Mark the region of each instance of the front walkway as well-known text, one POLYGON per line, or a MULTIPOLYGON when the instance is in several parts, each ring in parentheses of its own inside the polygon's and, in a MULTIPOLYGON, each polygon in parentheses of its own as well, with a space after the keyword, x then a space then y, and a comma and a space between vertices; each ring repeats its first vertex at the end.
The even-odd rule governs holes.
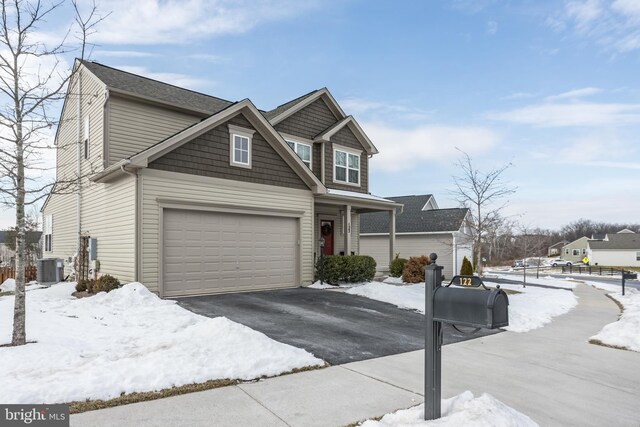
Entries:
MULTIPOLYGON (((522 334, 504 333, 443 347, 443 397, 449 397, 470 389, 476 394, 487 391, 503 402, 528 415, 543 426, 600 426, 604 425, 635 426, 640 425, 640 413, 637 408, 640 400, 640 354, 592 345, 585 342, 606 324, 617 320, 618 308, 602 292, 586 286, 579 286, 574 290, 580 299, 578 307, 543 328, 522 334)), ((247 425, 302 426, 338 426, 422 403, 423 351, 414 352, 368 360, 246 384, 75 415, 71 417, 71 426, 227 426, 247 425)))

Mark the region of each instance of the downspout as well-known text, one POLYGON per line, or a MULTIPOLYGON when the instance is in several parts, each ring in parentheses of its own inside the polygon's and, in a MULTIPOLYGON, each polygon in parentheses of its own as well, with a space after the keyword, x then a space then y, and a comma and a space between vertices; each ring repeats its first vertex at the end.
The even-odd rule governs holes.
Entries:
POLYGON ((320 172, 321 176, 321 181, 324 186, 325 184, 325 172, 326 174, 325 167, 325 155, 326 157, 325 150, 325 143, 324 140, 321 144, 321 168, 320 172))
POLYGON ((82 147, 82 90, 82 73, 79 67, 78 69, 78 87, 77 110, 77 190, 76 194, 77 210, 77 248, 76 253, 78 257, 80 254, 80 240, 82 232, 81 214, 82 188, 82 174, 81 161, 82 157, 81 153, 82 147))
POLYGON ((458 249, 456 236, 456 232, 452 233, 453 255, 453 262, 454 260, 453 267, 453 272, 452 277, 457 275, 459 271, 458 265, 457 261, 458 261, 457 255, 458 249))
POLYGON ((137 172, 131 172, 126 170, 124 165, 119 165, 122 172, 133 177, 134 181, 134 191, 135 195, 134 206, 134 226, 135 230, 134 243, 134 282, 140 282, 140 259, 141 259, 139 250, 140 248, 140 224, 139 219, 140 215, 139 204, 139 176, 137 172))

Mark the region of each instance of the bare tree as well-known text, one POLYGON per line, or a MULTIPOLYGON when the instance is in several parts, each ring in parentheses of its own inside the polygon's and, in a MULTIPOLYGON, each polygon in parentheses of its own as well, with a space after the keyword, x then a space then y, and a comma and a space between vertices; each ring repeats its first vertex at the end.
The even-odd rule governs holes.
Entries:
POLYGON ((453 177, 455 188, 452 192, 461 204, 471 209, 471 219, 468 224, 474 240, 474 249, 476 260, 475 271, 481 274, 483 265, 482 248, 488 230, 496 226, 501 220, 500 212, 506 204, 497 204, 502 199, 516 191, 516 187, 510 186, 502 181, 502 174, 510 167, 511 163, 485 173, 475 167, 470 156, 462 150, 463 158, 456 163, 461 175, 453 177))
POLYGON ((51 46, 37 39, 40 28, 56 10, 64 5, 64 0, 45 4, 39 0, 0 0, 1 13, 0 34, 0 200, 5 207, 16 209, 16 282, 12 345, 24 345, 26 341, 25 320, 25 237, 26 231, 25 208, 42 200, 55 183, 40 181, 42 151, 51 147, 45 132, 57 124, 51 115, 65 95, 65 88, 75 72, 66 65, 63 56, 75 49, 84 57, 87 38, 94 30, 95 25, 103 19, 97 15, 97 9, 94 3, 87 14, 81 14, 77 3, 72 0, 71 5, 74 11, 75 21, 60 42, 51 46))

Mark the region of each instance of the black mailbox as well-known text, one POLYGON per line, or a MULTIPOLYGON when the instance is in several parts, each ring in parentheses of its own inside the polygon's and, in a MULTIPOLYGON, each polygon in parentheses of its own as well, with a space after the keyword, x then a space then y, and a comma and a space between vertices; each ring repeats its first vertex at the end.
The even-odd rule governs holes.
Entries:
POLYGON ((451 324, 467 326, 479 328, 496 329, 501 327, 508 326, 508 298, 505 292, 500 289, 491 290, 475 288, 476 289, 449 287, 437 287, 434 293, 434 311, 433 320, 451 324))
POLYGON ((637 279, 638 276, 637 273, 625 272, 623 272, 623 279, 628 280, 632 280, 637 279))

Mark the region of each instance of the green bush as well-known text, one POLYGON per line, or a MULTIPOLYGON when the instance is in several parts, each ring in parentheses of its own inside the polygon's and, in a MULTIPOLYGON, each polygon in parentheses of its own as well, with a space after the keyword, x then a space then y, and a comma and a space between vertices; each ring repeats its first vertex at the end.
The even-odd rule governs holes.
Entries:
POLYGON ((431 264, 430 259, 426 256, 421 256, 419 257, 410 257, 406 264, 404 266, 402 273, 402 278, 403 282, 408 283, 419 283, 425 281, 425 277, 424 266, 431 264))
POLYGON ((120 287, 120 283, 118 279, 110 275, 106 274, 101 276, 96 280, 91 288, 91 293, 105 292, 109 292, 120 287))
MULTIPOLYGON (((368 256, 353 255, 347 256, 334 256, 324 256, 324 281, 331 284, 337 284, 341 282, 352 283, 371 281, 375 275, 376 269, 376 262, 372 257, 368 256)), ((316 276, 320 279, 321 265, 322 258, 318 258, 316 265, 316 276)))
POLYGON ((471 263, 467 257, 465 256, 463 259, 460 271, 460 275, 473 275, 473 267, 471 263))
POLYGON ((398 257, 400 256, 397 253, 395 257, 392 261, 389 266, 390 274, 390 276, 395 277, 400 277, 402 274, 403 268, 407 261, 407 259, 398 257))
POLYGON ((89 280, 81 280, 76 284, 75 288, 77 292, 82 292, 87 291, 88 284, 89 280))

